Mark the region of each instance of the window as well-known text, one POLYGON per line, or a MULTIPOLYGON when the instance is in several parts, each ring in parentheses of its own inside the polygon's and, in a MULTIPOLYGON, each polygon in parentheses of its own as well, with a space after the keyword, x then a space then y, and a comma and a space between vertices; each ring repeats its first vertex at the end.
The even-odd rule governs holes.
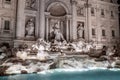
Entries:
POLYGON ((113 3, 113 0, 110 0, 111 3, 113 3))
POLYGON ((111 13, 111 18, 114 18, 114 15, 112 10, 111 13))
POLYGON ((104 9, 101 9, 101 16, 104 17, 105 16, 104 9))
POLYGON ((94 8, 92 6, 91 11, 91 15, 94 16, 95 14, 94 8))
POLYGON ((106 36, 105 30, 103 28, 102 32, 102 36, 106 36))
POLYGON ((115 32, 116 31, 112 30, 112 37, 115 37, 115 32))
POLYGON ((4 0, 10 2, 12 0, 4 0))
POLYGON ((10 21, 9 20, 5 20, 4 23, 4 30, 10 30, 10 21))
POLYGON ((92 29, 92 35, 95 36, 96 34, 95 29, 92 29))
POLYGON ((5 3, 10 4, 11 2, 11 0, 5 0, 5 3))

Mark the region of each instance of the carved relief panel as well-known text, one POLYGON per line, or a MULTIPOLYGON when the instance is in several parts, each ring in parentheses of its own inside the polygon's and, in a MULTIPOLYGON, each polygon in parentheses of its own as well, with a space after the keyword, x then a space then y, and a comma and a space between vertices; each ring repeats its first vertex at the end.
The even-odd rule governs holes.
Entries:
POLYGON ((36 10, 37 8, 37 3, 36 5, 37 1, 38 0, 26 0, 25 7, 27 9, 32 10, 36 10))
POLYGON ((85 15, 85 11, 84 7, 78 6, 77 7, 77 16, 84 16, 85 15))

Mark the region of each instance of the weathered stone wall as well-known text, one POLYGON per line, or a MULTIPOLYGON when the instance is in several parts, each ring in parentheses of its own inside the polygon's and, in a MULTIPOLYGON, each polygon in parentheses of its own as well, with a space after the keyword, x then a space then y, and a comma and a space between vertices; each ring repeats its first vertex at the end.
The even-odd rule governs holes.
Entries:
POLYGON ((15 32, 16 20, 16 9, 17 5, 16 7, 17 1, 18 0, 12 0, 9 2, 10 1, 0 0, 0 43, 10 43, 10 45, 13 45, 13 40, 15 36, 15 32), (6 30, 4 29, 5 25, 5 21, 9 21, 9 30, 6 30))
MULTIPOLYGON (((109 1, 111 0, 100 1, 102 0, 89 0, 87 5, 87 0, 21 0, 11 0, 11 3, 3 1, 5 0, 0 0, 0 36, 1 42, 9 42, 12 44, 13 40, 22 40, 24 43, 24 40, 31 41, 35 40, 38 38, 43 38, 46 40, 50 39, 49 38, 49 32, 50 34, 52 28, 51 26, 52 24, 50 20, 53 19, 58 20, 58 24, 62 25, 61 31, 67 41, 72 41, 78 39, 79 39, 78 34, 78 25, 82 24, 83 28, 83 38, 87 41, 91 41, 91 40, 97 43, 108 44, 116 43, 118 41, 119 37, 119 32, 118 9, 117 0, 115 0, 112 2, 109 1), (59 4, 65 11, 66 13, 65 15, 61 17, 62 16, 57 17, 52 15, 51 14, 49 11, 52 6, 53 8, 55 4, 59 4), (4 28, 4 20, 10 20, 10 29, 9 31, 5 31, 4 28), (27 28, 28 25, 31 25, 31 28, 27 28), (27 34, 29 30, 29 35, 27 35, 27 34), (104 36, 102 35, 103 33, 104 35, 104 36), (101 31, 104 30, 103 32, 101 31)), ((57 8, 60 9, 62 8, 57 8)))

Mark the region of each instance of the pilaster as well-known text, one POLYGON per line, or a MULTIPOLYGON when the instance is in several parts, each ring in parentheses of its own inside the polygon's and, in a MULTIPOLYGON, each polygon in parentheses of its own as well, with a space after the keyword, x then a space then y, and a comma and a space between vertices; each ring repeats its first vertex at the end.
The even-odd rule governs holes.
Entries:
POLYGON ((90 39, 90 34, 91 36, 90 29, 90 19, 91 21, 90 17, 91 16, 90 13, 91 15, 90 10, 91 3, 90 5, 89 1, 87 2, 86 0, 86 3, 84 5, 86 9, 86 27, 85 34, 86 32, 85 37, 85 38, 89 43, 90 39))
POLYGON ((18 0, 17 13, 17 24, 16 33, 16 37, 17 39, 21 39, 24 38, 25 34, 25 24, 24 26, 25 22, 25 17, 24 13, 25 5, 25 0, 18 0))
POLYGON ((45 37, 45 2, 44 1, 46 0, 40 0, 40 22, 39 26, 40 24, 39 28, 40 26, 39 31, 39 37, 44 39, 45 37))
POLYGON ((76 40, 77 38, 77 23, 76 19, 77 15, 77 9, 76 11, 77 6, 76 8, 77 2, 74 0, 72 2, 72 17, 73 15, 72 20, 73 24, 72 22, 73 35, 71 36, 73 36, 73 40, 76 40))

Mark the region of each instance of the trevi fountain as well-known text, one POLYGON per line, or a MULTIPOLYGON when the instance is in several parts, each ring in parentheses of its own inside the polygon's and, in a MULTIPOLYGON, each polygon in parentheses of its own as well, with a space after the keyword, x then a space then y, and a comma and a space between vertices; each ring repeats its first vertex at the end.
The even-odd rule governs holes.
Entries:
POLYGON ((105 49, 106 47, 99 46, 97 45, 93 42, 88 43, 83 40, 82 39, 71 43, 67 43, 66 41, 60 42, 56 40, 55 42, 47 42, 40 38, 40 39, 37 40, 33 45, 29 46, 27 44, 23 44, 18 47, 13 49, 14 55, 11 56, 6 54, 10 51, 8 51, 5 53, 7 51, 3 51, 6 50, 5 46, 1 47, 1 51, 0 60, 1 60, 0 65, 1 63, 0 70, 0 76, 7 75, 23 74, 34 73, 40 73, 52 69, 56 69, 75 70, 83 70, 102 69, 112 69, 116 68, 119 69, 120 65, 120 60, 119 55, 116 56, 114 51, 112 48, 108 49, 105 49))

